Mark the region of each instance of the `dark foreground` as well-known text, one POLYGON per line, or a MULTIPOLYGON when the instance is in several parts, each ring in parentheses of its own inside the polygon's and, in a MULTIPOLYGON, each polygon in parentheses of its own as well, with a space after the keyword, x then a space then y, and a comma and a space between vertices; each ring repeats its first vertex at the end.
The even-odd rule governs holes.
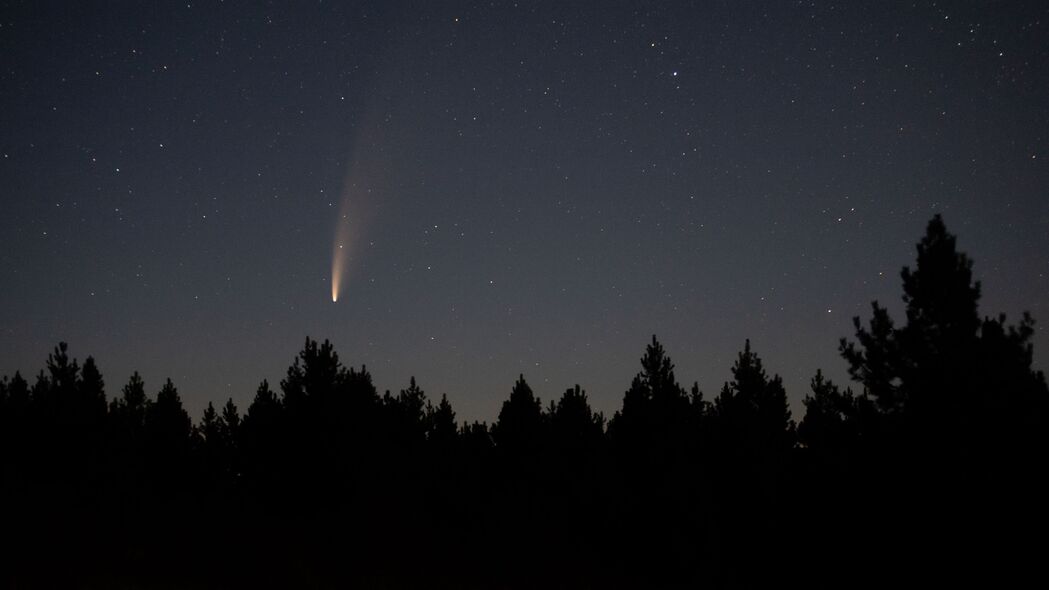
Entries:
POLYGON ((960 582, 1008 585, 1044 578, 1049 497, 1045 474, 1049 434, 1049 394, 1043 374, 1032 369, 1032 319, 1016 325, 978 315, 979 284, 972 281, 971 263, 936 217, 918 247, 917 266, 902 272, 907 316, 899 328, 877 303, 866 327, 857 319, 855 340, 841 342, 841 352, 860 393, 842 389, 816 373, 800 424, 793 421, 779 376, 768 376, 748 342, 732 368, 732 378, 713 399, 678 385, 670 358, 653 337, 639 371, 610 420, 593 412, 578 385, 544 406, 521 376, 494 424, 459 424, 447 398, 431 401, 415 383, 396 394, 379 395, 366 370, 343 367, 329 344, 308 340, 276 392, 264 381, 243 417, 231 401, 193 424, 170 381, 151 399, 137 373, 110 399, 92 358, 79 365, 60 344, 31 385, 18 374, 0 381, 0 586, 14 588, 435 587, 439 588, 864 587, 918 583, 942 585, 960 582))

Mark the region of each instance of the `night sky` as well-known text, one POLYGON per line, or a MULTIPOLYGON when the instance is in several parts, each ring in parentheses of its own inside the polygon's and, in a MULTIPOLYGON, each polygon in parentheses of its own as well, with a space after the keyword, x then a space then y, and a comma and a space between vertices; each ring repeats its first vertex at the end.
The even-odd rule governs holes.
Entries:
POLYGON ((836 345, 876 298, 902 319, 900 267, 915 262, 915 245, 932 215, 941 212, 983 284, 982 314, 1031 312, 1041 322, 1034 340, 1036 368, 1049 369, 1049 4, 1045 2, 833 3, 815 2, 413 2, 26 2, 0 4, 0 374, 36 374, 58 340, 69 341, 74 357, 96 356, 112 397, 137 369, 153 394, 170 375, 195 419, 209 400, 232 398, 245 410, 261 378, 277 383, 307 337, 332 340, 344 363, 368 366, 379 390, 403 388, 413 374, 432 398, 446 391, 460 419, 492 420, 521 372, 545 402, 578 382, 606 415, 617 408, 653 332, 676 362, 678 379, 715 395, 748 337, 769 371, 782 374, 797 419, 814 370, 847 380, 836 345), (333 255, 342 278, 333 304, 333 255))

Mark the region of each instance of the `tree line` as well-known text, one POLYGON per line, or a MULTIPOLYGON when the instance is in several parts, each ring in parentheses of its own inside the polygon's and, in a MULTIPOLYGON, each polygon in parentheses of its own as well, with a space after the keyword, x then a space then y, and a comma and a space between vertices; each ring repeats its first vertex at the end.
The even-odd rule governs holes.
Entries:
POLYGON ((819 587, 876 586, 919 575, 931 583, 982 577, 999 582, 1037 571, 1045 552, 1049 393, 1043 373, 1032 368, 1033 321, 1027 314, 1016 324, 979 314, 980 284, 972 279, 972 264, 937 215, 917 247, 917 264, 901 271, 906 315, 899 324, 875 301, 868 322, 855 318, 855 336, 839 343, 856 391, 814 374, 800 423, 793 419, 781 378, 769 372, 746 340, 722 389, 712 397, 679 383, 669 355, 654 335, 618 410, 608 418, 593 410, 578 384, 544 405, 520 375, 494 422, 459 422, 447 397, 429 398, 414 378, 400 392, 379 394, 366 367, 343 366, 331 343, 308 339, 276 389, 264 380, 243 413, 230 399, 192 421, 170 379, 151 397, 137 372, 111 397, 92 357, 80 364, 60 342, 31 383, 17 372, 0 380, 0 500, 3 512, 0 578, 7 587, 495 587, 742 587, 784 584, 819 587))

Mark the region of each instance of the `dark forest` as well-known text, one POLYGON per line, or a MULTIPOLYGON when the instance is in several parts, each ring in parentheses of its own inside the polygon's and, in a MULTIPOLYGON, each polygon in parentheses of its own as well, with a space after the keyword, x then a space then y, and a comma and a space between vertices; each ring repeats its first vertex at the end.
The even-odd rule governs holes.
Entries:
POLYGON ((80 364, 60 342, 36 377, 6 376, 0 382, 0 498, 3 511, 0 579, 4 587, 171 588, 286 587, 604 588, 615 587, 845 587, 983 580, 999 585, 1043 575, 1048 490, 1043 476, 1049 445, 1049 393, 1043 373, 1032 368, 1033 318, 982 317, 971 263, 937 215, 917 246, 917 262, 901 271, 906 317, 895 319, 877 302, 838 348, 853 381, 850 387, 813 375, 803 417, 792 416, 780 376, 768 374, 744 335, 729 381, 713 396, 678 382, 671 357, 654 335, 644 348, 639 369, 612 417, 593 412, 579 384, 548 402, 536 397, 523 375, 517 378, 493 423, 460 423, 446 397, 428 396, 414 378, 399 393, 377 391, 366 368, 343 364, 330 342, 308 339, 279 384, 261 383, 249 408, 218 400, 195 421, 183 408, 176 385, 168 379, 152 397, 137 372, 123 386, 108 386, 91 356, 80 364))

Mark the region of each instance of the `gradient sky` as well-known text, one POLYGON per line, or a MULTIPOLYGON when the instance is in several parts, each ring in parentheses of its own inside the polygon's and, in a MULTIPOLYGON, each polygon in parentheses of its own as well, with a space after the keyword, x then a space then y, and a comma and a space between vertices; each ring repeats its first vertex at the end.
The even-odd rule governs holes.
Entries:
POLYGON ((606 415, 618 407, 651 334, 658 334, 677 366, 678 379, 715 395, 748 336, 769 370, 782 374, 797 417, 815 369, 846 379, 836 345, 876 298, 900 316, 900 274, 933 213, 941 212, 984 283, 983 314, 1033 312, 1036 366, 1049 369, 1049 4, 1043 2, 649 2, 2 2, 0 16, 0 374, 36 373, 57 341, 69 341, 74 357, 96 356, 112 397, 136 368, 153 394, 170 375, 195 420, 208 401, 232 397, 244 410, 262 377, 277 383, 307 336, 332 340, 344 363, 368 366, 380 390, 404 388, 412 374, 432 397, 446 391, 461 419, 493 420, 521 371, 545 401, 578 382, 606 415), (333 244, 340 216, 346 215, 344 275, 337 304, 330 301, 333 244))

